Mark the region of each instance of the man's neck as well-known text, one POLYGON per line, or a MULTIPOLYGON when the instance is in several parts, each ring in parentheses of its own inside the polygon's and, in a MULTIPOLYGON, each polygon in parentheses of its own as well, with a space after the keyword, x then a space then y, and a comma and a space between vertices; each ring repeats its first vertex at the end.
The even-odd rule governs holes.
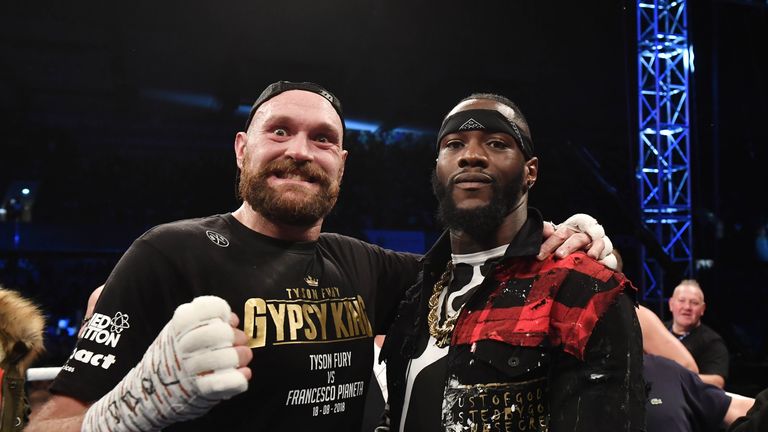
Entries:
POLYGON ((314 241, 318 239, 321 231, 323 219, 321 219, 311 226, 299 226, 277 223, 266 218, 258 212, 254 211, 248 203, 244 202, 239 209, 233 212, 233 216, 241 223, 250 229, 266 236, 283 240, 292 241, 314 241))
POLYGON ((453 254, 466 254, 479 252, 489 250, 504 245, 508 245, 518 233, 527 219, 527 207, 520 206, 506 217, 494 233, 486 238, 475 238, 463 231, 450 230, 451 250, 453 254))
POLYGON ((672 328, 672 332, 678 335, 686 335, 699 326, 700 326, 701 322, 698 322, 697 324, 690 326, 684 326, 678 325, 673 319, 672 328))

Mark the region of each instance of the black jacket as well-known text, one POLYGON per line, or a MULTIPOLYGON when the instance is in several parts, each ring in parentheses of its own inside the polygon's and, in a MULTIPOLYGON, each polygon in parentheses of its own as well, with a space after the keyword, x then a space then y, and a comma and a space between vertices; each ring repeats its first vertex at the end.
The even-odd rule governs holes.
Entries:
MULTIPOLYGON (((551 338, 530 347, 502 340, 479 339, 471 344, 457 343, 458 323, 448 354, 448 376, 468 384, 499 383, 510 386, 542 379, 548 392, 543 403, 524 403, 511 410, 518 416, 510 415, 507 405, 507 420, 523 421, 526 429, 543 418, 538 414, 520 416, 519 410, 545 410, 543 424, 548 423, 551 431, 644 431, 644 411, 645 389, 642 377, 642 345, 639 325, 633 309, 634 288, 621 275, 601 267, 607 280, 617 293, 597 321, 583 348, 583 361, 563 350, 564 345, 552 343, 551 338), (478 376, 491 377, 491 381, 474 381, 473 370, 481 370, 478 376)), ((408 368, 411 360, 424 350, 429 339, 427 326, 428 302, 433 286, 444 270, 450 256, 449 233, 445 233, 422 259, 423 268, 414 286, 408 291, 382 349, 381 359, 387 361, 388 403, 392 431, 397 431, 402 420, 408 368)), ((494 274, 509 263, 521 263, 538 268, 535 259, 541 244, 541 215, 533 209, 528 219, 501 259, 487 275, 478 290, 461 311, 459 323, 472 311, 496 308, 489 303, 499 301, 499 278, 494 274)), ((580 300, 593 301, 606 282, 588 277, 578 271, 578 264, 560 285, 562 289, 549 300, 559 307, 566 305, 573 306, 572 311, 589 310, 586 305, 576 305, 580 300), (584 296, 572 295, 579 290, 584 296)), ((456 413, 447 408, 453 396, 446 391, 447 403, 436 399, 429 410, 437 418, 428 430, 443 430, 440 421, 456 420, 456 413)), ((533 283, 544 276, 537 274, 526 281, 533 283)), ((573 262, 589 259, 580 254, 573 262)), ((506 427, 510 425, 492 424, 490 428, 506 427)), ((546 430, 546 425, 539 425, 537 430, 546 430)))

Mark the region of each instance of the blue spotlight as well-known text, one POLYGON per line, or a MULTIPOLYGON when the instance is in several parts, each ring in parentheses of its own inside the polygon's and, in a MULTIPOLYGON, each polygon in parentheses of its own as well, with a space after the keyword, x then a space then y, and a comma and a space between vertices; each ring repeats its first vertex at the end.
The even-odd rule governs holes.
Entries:
POLYGON ((206 109, 212 109, 217 110, 221 108, 221 102, 215 97, 209 94, 188 92, 174 91, 159 89, 142 90, 142 95, 148 98, 172 103, 180 105, 206 109))
POLYGON ((350 119, 345 119, 345 124, 347 129, 368 132, 375 132, 379 129, 381 125, 377 123, 363 121, 350 119))

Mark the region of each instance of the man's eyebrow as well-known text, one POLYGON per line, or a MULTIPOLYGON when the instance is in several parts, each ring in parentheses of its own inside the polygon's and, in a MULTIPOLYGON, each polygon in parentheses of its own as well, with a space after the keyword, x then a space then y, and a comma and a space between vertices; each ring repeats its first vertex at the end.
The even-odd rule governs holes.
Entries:
POLYGON ((312 129, 331 135, 337 138, 341 135, 337 128, 335 128, 333 124, 326 122, 321 122, 313 127, 312 129))
POLYGON ((284 115, 276 115, 274 116, 270 116, 263 119, 263 125, 268 126, 276 124, 289 124, 296 123, 296 121, 293 117, 284 115))
MULTIPOLYGON (((299 122, 294 117, 283 115, 276 115, 264 119, 263 124, 265 126, 269 126, 279 124, 291 125, 299 122)), ((311 129, 334 135, 337 139, 341 134, 340 132, 332 123, 323 121, 312 125, 311 129)))

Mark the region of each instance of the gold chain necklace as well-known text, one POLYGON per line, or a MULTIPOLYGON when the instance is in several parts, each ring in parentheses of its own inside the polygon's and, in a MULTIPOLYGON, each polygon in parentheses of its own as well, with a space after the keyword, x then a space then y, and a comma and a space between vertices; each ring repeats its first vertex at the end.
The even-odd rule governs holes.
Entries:
POLYGON ((446 318, 442 326, 439 323, 439 312, 440 306, 439 301, 440 295, 443 290, 450 282, 454 266, 451 260, 449 261, 444 272, 439 280, 435 284, 428 305, 430 309, 427 319, 430 335, 436 339, 436 345, 441 348, 448 346, 457 318, 458 320, 459 312, 449 317, 446 310, 446 318))

